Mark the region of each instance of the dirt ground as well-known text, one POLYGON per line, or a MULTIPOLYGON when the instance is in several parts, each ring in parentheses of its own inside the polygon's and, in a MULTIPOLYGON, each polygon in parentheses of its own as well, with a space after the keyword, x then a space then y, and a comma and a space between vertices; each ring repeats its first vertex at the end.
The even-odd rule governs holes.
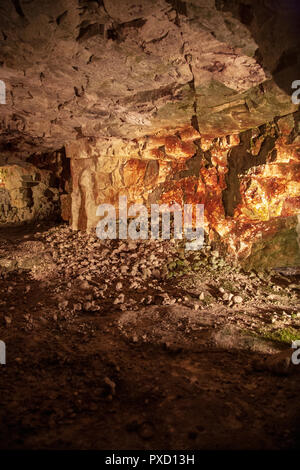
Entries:
POLYGON ((300 331, 300 314, 299 271, 291 269, 280 273, 245 273, 237 268, 228 266, 209 246, 201 254, 188 256, 175 242, 100 242, 95 236, 72 231, 67 227, 41 224, 35 228, 30 226, 0 230, 0 339, 6 343, 6 365, 0 365, 0 449, 166 449, 300 449, 300 366, 291 366, 289 339, 297 339, 300 331))

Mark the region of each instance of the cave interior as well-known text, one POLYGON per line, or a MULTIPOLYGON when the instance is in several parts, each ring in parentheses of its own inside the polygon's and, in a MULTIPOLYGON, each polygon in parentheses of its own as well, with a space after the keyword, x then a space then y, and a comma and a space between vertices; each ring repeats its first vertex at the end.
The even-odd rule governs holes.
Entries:
POLYGON ((0 449, 95 449, 99 450, 210 449, 300 449, 299 361, 300 331, 300 12, 299 0, 0 0, 0 289, 0 449), (187 243, 185 208, 191 208, 192 241, 196 238, 197 207, 202 209, 198 244, 187 243), (158 236, 154 236, 152 214, 155 206, 162 210, 158 218, 158 236), (170 222, 170 230, 164 231, 164 221, 170 222), (180 218, 180 235, 174 229, 180 218), (180 217, 176 219, 174 207, 179 208, 180 217))

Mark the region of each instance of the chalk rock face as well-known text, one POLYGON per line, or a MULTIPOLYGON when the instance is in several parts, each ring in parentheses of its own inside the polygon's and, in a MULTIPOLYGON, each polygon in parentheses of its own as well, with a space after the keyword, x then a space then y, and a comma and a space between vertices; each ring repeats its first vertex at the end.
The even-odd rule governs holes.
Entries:
POLYGON ((299 112, 273 122, 241 133, 213 139, 203 137, 190 127, 182 130, 173 135, 156 137, 133 143, 129 155, 101 155, 102 143, 90 146, 89 142, 67 146, 66 151, 71 157, 71 169, 73 186, 72 199, 72 224, 74 229, 93 230, 97 224, 97 207, 101 204, 110 204, 117 208, 120 196, 126 196, 128 205, 140 202, 150 209, 151 204, 179 204, 181 208, 185 204, 204 204, 204 216, 205 228, 212 240, 218 235, 228 246, 229 250, 241 256, 249 255, 253 243, 265 234, 275 233, 283 219, 293 217, 300 213, 300 171, 299 112))
POLYGON ((55 217, 59 216, 60 212, 67 219, 70 211, 67 208, 69 204, 70 196, 68 189, 68 170, 67 161, 64 156, 64 152, 55 152, 52 154, 41 157, 33 158, 26 162, 16 158, 11 158, 9 163, 0 166, 0 225, 5 224, 16 224, 55 217))
POLYGON ((298 8, 294 0, 270 2, 266 1, 252 1, 190 0, 186 1, 164 0, 43 0, 5 1, 0 1, 0 78, 6 86, 6 104, 0 104, 1 145, 2 156, 11 151, 26 154, 56 150, 83 137, 109 139, 113 146, 118 139, 129 141, 167 129, 188 126, 192 122, 203 133, 214 137, 235 133, 271 121, 275 116, 289 114, 297 109, 291 102, 291 83, 283 84, 280 73, 286 76, 286 70, 297 68, 297 51, 298 31, 296 23, 298 8))
MULTIPOLYGON (((12 206, 16 218, 21 221, 40 217, 36 207, 45 196, 31 197, 41 186, 32 175, 31 188, 24 190, 22 174, 34 175, 37 169, 48 171, 63 182, 55 183, 53 201, 60 200, 61 216, 75 229, 94 230, 99 219, 96 213, 99 204, 108 203, 117 206, 120 195, 125 195, 129 203, 142 203, 149 207, 151 203, 205 204, 205 228, 211 239, 221 238, 235 255, 248 256, 254 241, 277 230, 287 218, 293 218, 300 212, 299 105, 292 98, 293 82, 299 79, 299 5, 297 0, 228 0, 42 0, 0 1, 0 100, 0 167, 15 172, 22 184, 12 189, 7 176, 6 186, 1 188, 2 220, 8 222, 8 208, 12 206), (71 180, 59 162, 56 169, 39 166, 45 155, 53 155, 63 147, 70 162, 71 180), (20 202, 14 198, 14 191, 19 191, 20 202)), ((46 184, 51 192, 50 178, 46 184)))
POLYGON ((51 174, 46 171, 37 171, 36 167, 28 163, 21 162, 20 164, 13 164, 0 167, 0 224, 4 223, 13 224, 29 221, 33 219, 46 218, 59 210, 59 196, 58 189, 51 186, 51 174))

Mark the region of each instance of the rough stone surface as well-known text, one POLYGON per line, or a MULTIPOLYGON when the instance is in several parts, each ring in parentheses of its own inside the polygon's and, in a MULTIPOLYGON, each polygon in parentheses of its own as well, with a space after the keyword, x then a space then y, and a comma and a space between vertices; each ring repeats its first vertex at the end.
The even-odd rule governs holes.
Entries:
POLYGON ((16 157, 10 158, 9 162, 0 166, 0 224, 15 224, 27 222, 34 220, 56 217, 61 213, 63 220, 69 220, 70 216, 69 203, 70 198, 69 189, 69 166, 63 152, 55 152, 49 155, 39 156, 34 156, 26 162, 16 157))
POLYGON ((22 0, 0 2, 0 66, 0 77, 6 85, 6 105, 0 105, 1 140, 3 152, 20 152, 24 155, 37 151, 52 151, 83 137, 109 139, 113 144, 116 139, 130 140, 196 122, 202 133, 215 136, 233 133, 263 124, 279 115, 285 115, 297 109, 292 103, 290 75, 296 80, 299 36, 297 26, 298 8, 294 0, 273 2, 261 1, 235 1, 191 0, 184 2, 161 0, 109 0, 92 2, 85 0, 22 0), (281 75, 288 76, 287 83, 282 82, 281 75), (262 25, 262 18, 268 18, 268 22, 262 25))
POLYGON ((300 340, 300 294, 299 285, 300 271, 283 276, 273 271, 262 275, 248 274, 229 265, 221 267, 222 257, 208 249, 188 255, 170 241, 149 243, 116 240, 103 244, 94 236, 81 232, 74 232, 67 226, 52 227, 42 222, 40 227, 28 226, 0 229, 0 336, 7 346, 7 366, 1 365, 2 380, 0 389, 1 405, 0 449, 104 449, 143 449, 147 448, 186 449, 299 449, 299 365, 292 365, 291 341, 300 340), (143 277, 146 266, 169 267, 169 278, 143 277), (228 296, 243 295, 243 305, 231 304, 228 296), (115 289, 118 282, 122 283, 123 304, 114 302, 120 292, 115 289), (5 258, 19 263, 14 269, 1 265, 5 258), (182 275, 182 254, 191 270, 182 275), (40 258, 30 265, 30 253, 40 258), (127 276, 119 272, 123 267, 129 268, 127 276), (213 260, 218 261, 219 269, 213 265, 213 260))
POLYGON ((44 170, 37 171, 36 167, 28 163, 21 162, 13 164, 0 167, 0 223, 9 223, 13 224, 32 220, 33 219, 46 218, 58 211, 59 205, 59 192, 57 188, 51 186, 50 178, 51 174, 44 170))
MULTIPOLYGON (((127 195, 129 203, 203 203, 205 207, 205 228, 211 240, 221 238, 234 255, 249 256, 253 242, 278 229, 279 219, 296 215, 300 210, 299 179, 299 107, 291 102, 292 81, 298 78, 299 50, 298 20, 299 10, 296 0, 256 1, 189 0, 185 2, 168 0, 109 0, 92 2, 85 0, 21 0, 0 3, 0 77, 6 85, 6 104, 0 105, 0 164, 11 169, 15 159, 27 159, 38 168, 43 158, 64 147, 71 166, 72 182, 68 179, 60 163, 54 172, 61 181, 59 188, 61 215, 76 229, 93 230, 97 224, 96 207, 102 203, 117 203, 119 194, 127 195)), ((54 210, 49 202, 51 185, 0 189, 3 222, 28 220, 54 210), (42 196, 34 193, 46 189, 42 196)), ((24 166, 20 165, 17 171, 22 173, 24 166)), ((58 201, 57 190, 53 200, 58 201)))
POLYGON ((107 203, 118 206, 119 195, 127 196, 128 204, 142 203, 148 206, 152 203, 167 204, 204 204, 205 228, 211 240, 220 237, 232 253, 244 257, 250 255, 252 243, 267 235, 273 234, 283 225, 279 220, 294 216, 300 212, 300 149, 297 140, 299 121, 299 112, 239 134, 235 134, 213 139, 208 139, 190 127, 167 136, 150 137, 140 142, 133 142, 123 150, 122 146, 115 151, 110 147, 102 154, 102 142, 91 145, 83 140, 80 145, 71 144, 66 147, 67 154, 71 159, 71 169, 73 185, 72 200, 72 224, 74 229, 93 230, 99 220, 95 213, 99 204, 107 203))

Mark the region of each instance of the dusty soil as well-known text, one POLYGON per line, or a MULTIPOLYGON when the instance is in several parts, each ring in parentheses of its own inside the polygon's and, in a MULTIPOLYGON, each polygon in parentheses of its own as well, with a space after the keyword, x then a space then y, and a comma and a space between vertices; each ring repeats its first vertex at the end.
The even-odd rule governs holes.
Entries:
POLYGON ((91 235, 74 232, 64 226, 41 226, 0 229, 0 339, 6 342, 7 364, 0 366, 0 449, 295 449, 300 447, 300 366, 290 365, 289 336, 300 334, 299 273, 297 269, 279 273, 244 273, 238 268, 229 266, 207 246, 196 260, 173 242, 101 242, 91 235))

